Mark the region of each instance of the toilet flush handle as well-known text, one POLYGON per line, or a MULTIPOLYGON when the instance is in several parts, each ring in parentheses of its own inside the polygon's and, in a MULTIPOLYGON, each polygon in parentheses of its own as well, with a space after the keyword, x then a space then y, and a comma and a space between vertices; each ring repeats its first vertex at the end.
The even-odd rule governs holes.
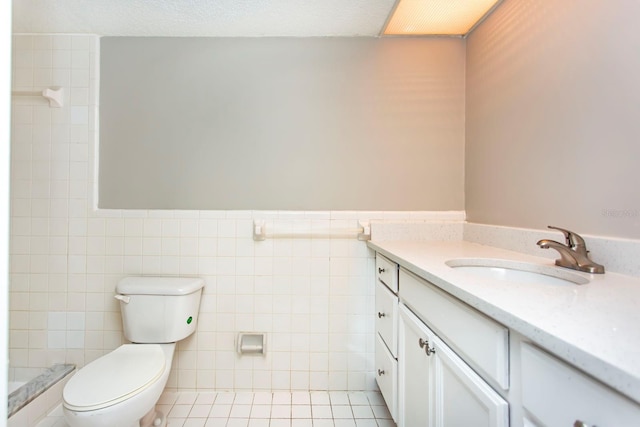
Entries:
POLYGON ((114 297, 115 299, 127 304, 130 302, 130 297, 126 295, 116 294, 114 297))

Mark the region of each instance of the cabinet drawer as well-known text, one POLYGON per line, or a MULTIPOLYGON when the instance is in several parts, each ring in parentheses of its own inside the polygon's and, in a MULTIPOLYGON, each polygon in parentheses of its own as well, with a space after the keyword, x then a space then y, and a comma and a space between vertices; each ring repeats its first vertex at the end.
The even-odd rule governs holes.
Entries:
POLYGON ((523 405, 531 422, 546 426, 573 426, 578 420, 589 426, 608 427, 637 426, 640 419, 640 407, 611 389, 536 347, 523 342, 521 350, 522 388, 523 405))
POLYGON ((397 418, 397 397, 398 393, 397 388, 397 362, 390 353, 383 342, 380 336, 376 334, 375 355, 375 370, 376 380, 382 395, 395 422, 397 418))
POLYGON ((508 329, 465 304, 457 300, 443 291, 438 289, 432 284, 400 268, 400 276, 399 280, 401 289, 400 298, 410 308, 472 367, 476 370, 487 380, 506 390, 509 388, 509 366, 508 329))
POLYGON ((397 264, 389 260, 380 254, 376 254, 376 275, 377 279, 386 285, 390 289, 395 293, 399 292, 398 291, 398 271, 397 264))
POLYGON ((383 340, 386 345, 389 349, 393 357, 397 357, 397 335, 398 313, 398 308, 397 297, 381 282, 376 282, 375 307, 376 311, 375 316, 375 322, 376 330, 383 340))

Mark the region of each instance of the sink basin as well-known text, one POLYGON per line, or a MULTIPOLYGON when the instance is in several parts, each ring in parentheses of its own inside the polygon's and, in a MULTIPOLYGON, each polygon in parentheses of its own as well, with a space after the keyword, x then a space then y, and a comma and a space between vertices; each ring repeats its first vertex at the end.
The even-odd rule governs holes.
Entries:
POLYGON ((446 265, 458 271, 463 272, 478 278, 525 283, 531 283, 555 285, 580 285, 589 283, 588 279, 580 275, 554 267, 538 264, 499 259, 465 258, 452 259, 445 262, 446 265))

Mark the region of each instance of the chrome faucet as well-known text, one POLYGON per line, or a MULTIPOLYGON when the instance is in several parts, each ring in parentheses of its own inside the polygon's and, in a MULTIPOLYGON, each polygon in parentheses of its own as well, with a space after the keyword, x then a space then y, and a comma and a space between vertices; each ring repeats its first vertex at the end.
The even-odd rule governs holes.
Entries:
POLYGON ((548 228, 560 231, 564 234, 566 245, 553 240, 543 239, 538 241, 537 245, 544 249, 552 248, 559 252, 561 258, 556 260, 555 264, 559 266, 589 273, 602 274, 605 272, 603 266, 594 262, 589 259, 588 252, 584 239, 576 233, 558 227, 548 226, 548 228))

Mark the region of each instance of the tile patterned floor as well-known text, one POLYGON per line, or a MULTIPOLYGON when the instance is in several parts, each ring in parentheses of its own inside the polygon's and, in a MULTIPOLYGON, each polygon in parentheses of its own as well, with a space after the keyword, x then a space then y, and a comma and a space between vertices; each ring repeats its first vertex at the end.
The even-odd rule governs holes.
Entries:
MULTIPOLYGON (((379 392, 255 392, 233 392, 164 392, 157 407, 166 414, 168 419, 168 427, 396 427, 379 392)), ((63 418, 61 408, 57 408, 36 427, 68 427, 63 418)))

